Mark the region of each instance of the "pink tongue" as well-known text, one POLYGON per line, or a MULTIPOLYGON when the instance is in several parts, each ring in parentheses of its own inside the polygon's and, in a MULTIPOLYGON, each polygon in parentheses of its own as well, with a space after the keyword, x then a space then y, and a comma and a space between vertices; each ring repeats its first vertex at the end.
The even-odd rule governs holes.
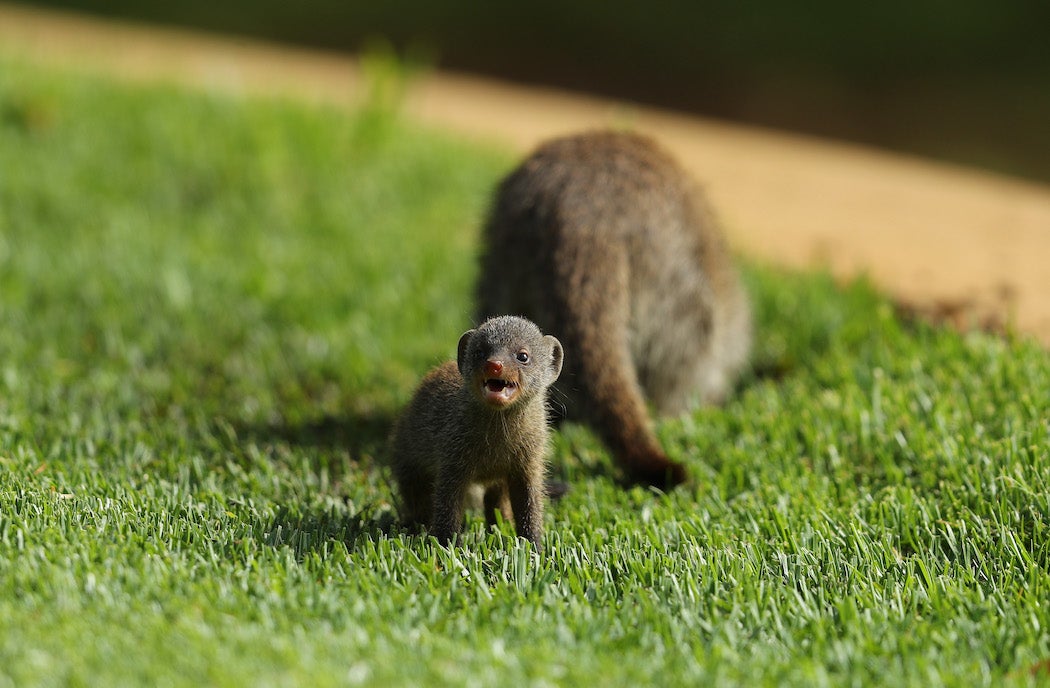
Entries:
POLYGON ((512 387, 503 381, 499 380, 488 380, 485 384, 485 396, 492 399, 508 399, 511 395, 512 387))

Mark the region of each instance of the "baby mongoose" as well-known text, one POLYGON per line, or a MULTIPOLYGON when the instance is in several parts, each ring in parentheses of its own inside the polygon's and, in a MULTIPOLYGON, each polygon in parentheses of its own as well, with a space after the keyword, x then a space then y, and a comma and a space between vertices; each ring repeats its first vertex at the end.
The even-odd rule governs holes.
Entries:
POLYGON ((687 479, 685 466, 669 460, 654 436, 647 413, 646 399, 662 414, 679 413, 695 403, 718 403, 727 393, 750 353, 751 321, 748 301, 722 236, 699 189, 673 158, 647 137, 610 130, 569 136, 544 143, 501 182, 483 234, 483 252, 476 298, 480 316, 503 312, 521 313, 546 331, 556 331, 573 354, 557 388, 566 401, 566 415, 589 424, 600 436, 630 481, 670 487, 687 479))
POLYGON ((513 518, 518 535, 541 548, 544 501, 545 457, 548 447, 547 388, 560 376, 564 349, 556 337, 545 335, 531 322, 520 317, 498 316, 463 334, 459 340, 457 360, 435 368, 423 379, 412 400, 396 423, 391 440, 391 462, 402 500, 402 516, 406 522, 424 525, 444 545, 461 530, 468 491, 473 485, 483 485, 485 513, 491 524, 498 509, 506 520, 513 518))

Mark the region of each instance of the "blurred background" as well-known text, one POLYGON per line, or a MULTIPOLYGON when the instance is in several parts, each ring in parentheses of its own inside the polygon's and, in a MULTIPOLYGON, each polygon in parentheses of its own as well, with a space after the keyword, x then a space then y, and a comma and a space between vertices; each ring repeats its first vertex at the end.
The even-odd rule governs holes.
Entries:
POLYGON ((536 0, 527 3, 391 0, 248 0, 163 2, 134 0, 39 0, 30 4, 78 10, 101 16, 164 23, 354 53, 384 40, 400 54, 440 67, 616 97, 735 121, 854 141, 1050 182, 1050 3, 1045 0, 889 0, 866 4, 829 0, 789 3, 778 0, 667 0, 651 2, 536 0))

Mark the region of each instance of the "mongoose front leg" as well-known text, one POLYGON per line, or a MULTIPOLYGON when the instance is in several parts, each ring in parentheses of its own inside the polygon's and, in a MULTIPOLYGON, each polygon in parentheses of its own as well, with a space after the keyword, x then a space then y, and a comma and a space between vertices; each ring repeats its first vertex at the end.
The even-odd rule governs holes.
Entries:
POLYGON ((400 510, 403 523, 408 527, 414 527, 424 528, 430 525, 433 505, 433 487, 430 481, 416 474, 406 470, 401 470, 397 476, 401 499, 400 510))
POLYGON ((531 542, 538 553, 542 551, 543 511, 544 484, 542 479, 534 479, 530 476, 512 475, 508 480, 508 488, 512 510, 514 515, 517 535, 531 542))
POLYGON ((467 478, 458 471, 447 468, 440 473, 433 497, 432 521, 430 531, 440 544, 447 545, 451 542, 453 536, 461 532, 463 524, 464 508, 464 502, 469 482, 467 478))

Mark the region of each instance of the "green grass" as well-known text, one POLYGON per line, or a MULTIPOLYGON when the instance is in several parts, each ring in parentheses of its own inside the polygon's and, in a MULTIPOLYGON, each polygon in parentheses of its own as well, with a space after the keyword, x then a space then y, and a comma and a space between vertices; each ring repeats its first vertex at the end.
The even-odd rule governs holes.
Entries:
POLYGON ((353 113, 115 84, 6 61, 0 63, 0 685, 982 685, 1030 682, 1026 669, 1050 656, 1050 355, 1029 342, 941 330, 898 320, 891 306, 863 281, 840 289, 828 277, 746 267, 759 321, 756 369, 728 405, 660 423, 658 433, 672 455, 688 464, 696 481, 668 495, 617 487, 608 456, 588 432, 569 425, 556 434, 553 468, 574 490, 548 510, 545 556, 539 560, 505 528, 490 532, 472 518, 463 548, 451 552, 396 527, 391 491, 376 462, 390 420, 427 367, 449 355, 469 321, 477 226, 490 188, 513 158, 404 122, 376 108, 353 113))

